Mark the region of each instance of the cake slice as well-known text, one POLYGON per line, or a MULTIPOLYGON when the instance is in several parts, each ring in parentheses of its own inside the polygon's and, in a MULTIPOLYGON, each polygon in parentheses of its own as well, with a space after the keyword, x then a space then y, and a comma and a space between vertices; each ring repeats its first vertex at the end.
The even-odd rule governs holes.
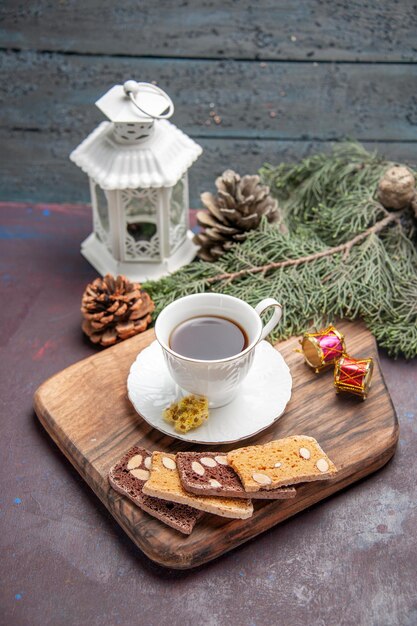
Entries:
POLYGON ((234 469, 228 464, 226 454, 218 452, 179 452, 176 456, 177 467, 182 486, 188 492, 202 496, 221 496, 233 498, 286 499, 295 497, 297 491, 292 487, 287 487, 270 490, 261 489, 257 492, 247 493, 234 469))
POLYGON ((229 452, 226 459, 239 476, 246 491, 250 493, 258 492, 262 489, 271 490, 282 486, 331 478, 337 473, 337 468, 313 437, 298 435, 273 441, 263 445, 245 447, 229 452))
POLYGON ((140 508, 167 525, 184 534, 189 535, 192 531, 197 521, 203 514, 199 511, 183 504, 174 504, 143 494, 143 486, 149 477, 153 454, 144 448, 136 446, 128 451, 117 464, 111 468, 108 477, 110 485, 119 493, 126 496, 140 508))
POLYGON ((143 487, 143 492, 150 496, 190 506, 200 510, 224 517, 232 518, 245 519, 251 517, 253 513, 253 506, 250 500, 246 499, 231 499, 218 497, 200 496, 193 495, 184 490, 181 484, 176 462, 175 455, 161 452, 154 452, 152 456, 152 466, 150 478, 143 487))

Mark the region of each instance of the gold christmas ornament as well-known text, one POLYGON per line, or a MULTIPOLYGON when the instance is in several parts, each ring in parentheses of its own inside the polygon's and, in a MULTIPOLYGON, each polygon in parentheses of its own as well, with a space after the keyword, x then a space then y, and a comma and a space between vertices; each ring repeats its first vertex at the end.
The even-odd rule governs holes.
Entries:
POLYGON ((415 186, 416 182, 413 173, 406 167, 402 165, 394 165, 387 170, 379 182, 377 195, 380 202, 386 209, 398 210, 402 209, 410 205, 415 195, 415 186))
POLYGON ((346 349, 344 337, 334 326, 330 325, 327 328, 314 333, 306 332, 300 342, 302 350, 306 363, 315 369, 316 373, 333 364, 342 356, 346 349))
POLYGON ((123 276, 114 277, 108 274, 96 279, 86 287, 82 297, 81 310, 84 318, 82 329, 92 342, 106 347, 112 345, 146 330, 152 319, 151 314, 155 307, 153 302, 148 293, 142 290, 140 283, 133 283, 123 276))
POLYGON ((207 191, 201 195, 201 200, 207 210, 197 212, 197 221, 203 230, 194 236, 194 243, 199 246, 198 256, 204 261, 214 261, 220 257, 229 250, 233 243, 245 241, 249 231, 257 229, 263 216, 270 222, 276 222, 279 217, 278 203, 270 194, 269 187, 260 183, 260 177, 256 175, 240 177, 237 173, 231 170, 226 170, 215 182, 218 192, 217 197, 207 191))
POLYGON ((365 400, 369 392, 373 370, 373 358, 361 359, 355 359, 345 354, 335 363, 334 382, 337 392, 347 392, 361 397, 365 400))

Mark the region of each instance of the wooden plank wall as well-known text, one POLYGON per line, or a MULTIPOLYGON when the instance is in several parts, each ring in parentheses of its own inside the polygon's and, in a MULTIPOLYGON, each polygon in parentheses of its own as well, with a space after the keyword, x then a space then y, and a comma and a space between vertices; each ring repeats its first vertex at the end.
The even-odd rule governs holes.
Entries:
POLYGON ((348 137, 355 138, 395 160, 417 163, 417 0, 296 0, 184 0, 177 2, 166 0, 59 0, 3 0, 0 7, 0 99, 2 112, 0 126, 1 157, 0 188, 2 200, 76 202, 89 200, 86 176, 68 160, 68 153, 103 119, 93 102, 112 85, 133 78, 143 81, 155 81, 171 95, 177 108, 172 121, 204 146, 204 154, 190 171, 191 204, 199 207, 199 193, 213 187, 214 178, 230 166, 243 173, 253 173, 264 163, 298 158, 317 150, 328 150, 332 141, 348 137))

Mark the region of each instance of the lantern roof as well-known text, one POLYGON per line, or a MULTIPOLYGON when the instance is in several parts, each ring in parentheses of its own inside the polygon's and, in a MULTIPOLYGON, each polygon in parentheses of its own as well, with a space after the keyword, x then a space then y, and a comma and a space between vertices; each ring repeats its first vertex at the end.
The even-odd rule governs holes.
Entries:
POLYGON ((147 83, 138 83, 131 80, 122 85, 115 85, 96 101, 96 105, 110 121, 116 122, 135 123, 156 119, 170 117, 173 112, 173 105, 171 100, 167 94, 161 89, 155 85, 147 83))
POLYGON ((138 143, 132 143, 125 144, 118 142, 114 134, 114 124, 110 122, 103 122, 70 154, 70 159, 77 165, 103 189, 110 190, 133 188, 168 187, 174 186, 202 152, 202 148, 189 137, 174 125, 165 119, 159 119, 154 122, 154 132, 144 140, 138 143))

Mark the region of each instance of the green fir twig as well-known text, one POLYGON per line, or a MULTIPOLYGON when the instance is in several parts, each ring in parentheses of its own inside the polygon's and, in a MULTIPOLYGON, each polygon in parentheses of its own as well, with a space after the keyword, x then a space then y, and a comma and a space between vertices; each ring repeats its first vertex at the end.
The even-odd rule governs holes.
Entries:
POLYGON ((402 355, 408 358, 417 356, 417 256, 413 241, 414 223, 409 209, 396 213, 388 212, 375 198, 378 181, 390 163, 375 154, 370 154, 359 144, 351 142, 337 146, 331 154, 322 154, 307 158, 295 165, 282 164, 275 168, 266 164, 260 173, 279 200, 284 213, 283 224, 273 226, 263 221, 259 230, 252 231, 245 242, 236 245, 215 263, 197 261, 158 281, 146 283, 145 287, 155 301, 157 313, 171 301, 185 295, 207 291, 226 293, 239 297, 254 305, 262 299, 271 296, 284 303, 283 319, 273 338, 302 334, 310 325, 320 326, 337 318, 363 318, 380 345, 392 356, 402 355))

